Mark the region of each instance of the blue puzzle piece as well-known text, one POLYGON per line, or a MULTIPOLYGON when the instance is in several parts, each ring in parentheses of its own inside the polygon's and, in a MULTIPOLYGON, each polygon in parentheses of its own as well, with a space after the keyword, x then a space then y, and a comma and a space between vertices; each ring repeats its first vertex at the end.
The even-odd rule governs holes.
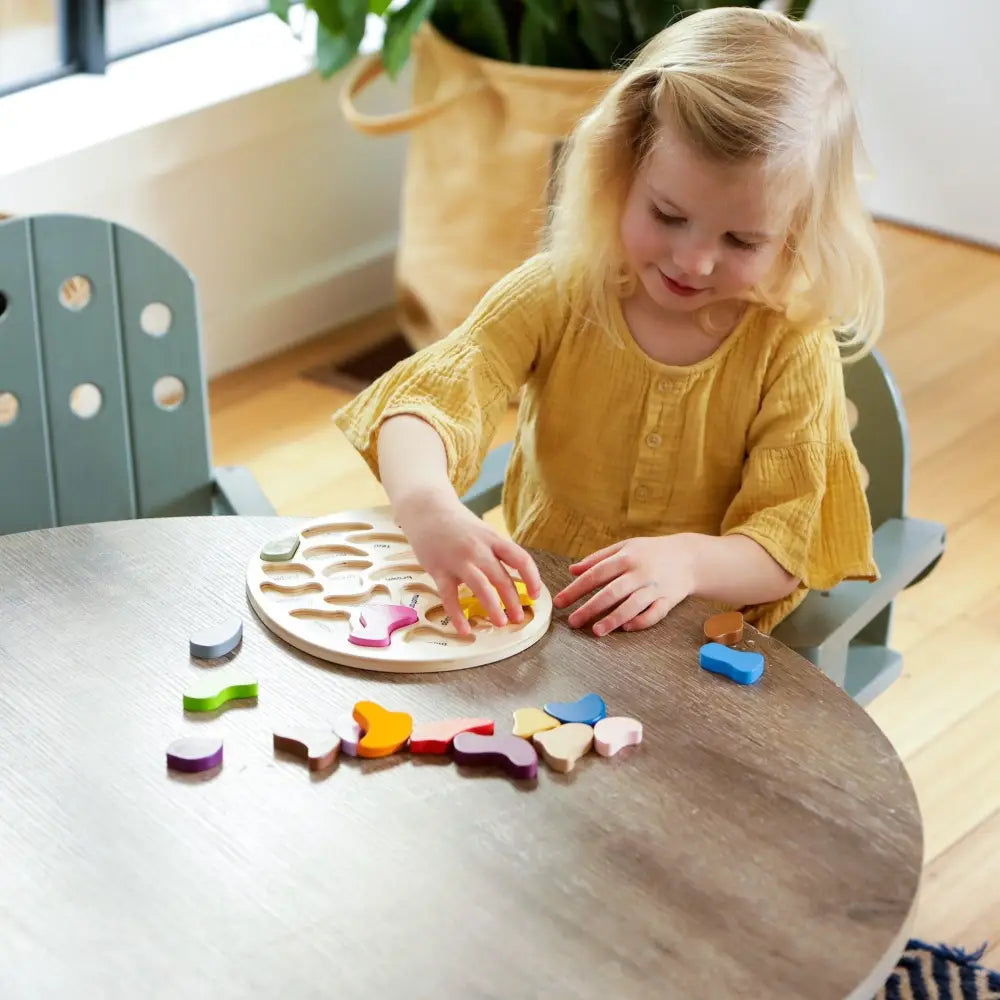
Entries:
POLYGON ((566 724, 571 723, 582 723, 590 725, 594 725, 606 716, 606 705, 603 699, 591 692, 574 702, 563 703, 559 702, 552 702, 544 704, 544 711, 551 716, 566 724))
POLYGON ((702 646, 700 650, 699 660, 702 668, 727 677, 738 683, 745 684, 753 684, 762 676, 764 669, 764 655, 758 652, 740 651, 712 641, 702 646))

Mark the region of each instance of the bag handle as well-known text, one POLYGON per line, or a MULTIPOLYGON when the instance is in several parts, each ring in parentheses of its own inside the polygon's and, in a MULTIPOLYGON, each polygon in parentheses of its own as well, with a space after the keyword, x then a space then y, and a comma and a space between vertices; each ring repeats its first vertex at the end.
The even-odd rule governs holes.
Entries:
POLYGON ((354 103, 354 99, 385 71, 379 54, 374 54, 357 61, 340 94, 340 106, 345 119, 359 131, 375 136, 394 134, 425 123, 457 101, 484 87, 487 82, 483 79, 462 79, 431 101, 405 111, 379 116, 367 115, 359 111, 354 103))

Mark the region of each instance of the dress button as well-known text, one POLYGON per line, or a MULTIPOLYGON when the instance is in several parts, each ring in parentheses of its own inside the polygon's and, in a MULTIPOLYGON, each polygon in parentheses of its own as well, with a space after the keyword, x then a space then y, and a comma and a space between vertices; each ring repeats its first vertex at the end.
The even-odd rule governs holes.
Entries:
POLYGON ((645 500, 649 494, 649 489, 645 486, 641 485, 636 488, 635 493, 636 499, 640 500, 645 500))
POLYGON ((647 435, 646 440, 647 445, 651 448, 658 448, 662 442, 662 439, 660 435, 656 433, 651 433, 647 435))
POLYGON ((667 392, 668 386, 668 382, 664 379, 660 379, 657 384, 657 388, 659 392, 663 393, 667 392))

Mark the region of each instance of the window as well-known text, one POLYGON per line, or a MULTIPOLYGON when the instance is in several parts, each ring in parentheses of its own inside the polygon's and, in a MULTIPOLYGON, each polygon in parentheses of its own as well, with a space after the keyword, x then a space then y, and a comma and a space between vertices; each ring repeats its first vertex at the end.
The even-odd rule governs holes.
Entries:
POLYGON ((109 60, 122 57, 148 48, 247 17, 263 13, 268 9, 267 0, 105 0, 106 53, 109 60))
POLYGON ((63 51, 60 16, 63 0, 0 0, 0 93, 51 78, 62 73, 65 64, 63 51))
POLYGON ((73 72, 101 72, 107 62, 143 51, 147 49, 266 12, 269 0, 0 0, 0 95, 73 72))

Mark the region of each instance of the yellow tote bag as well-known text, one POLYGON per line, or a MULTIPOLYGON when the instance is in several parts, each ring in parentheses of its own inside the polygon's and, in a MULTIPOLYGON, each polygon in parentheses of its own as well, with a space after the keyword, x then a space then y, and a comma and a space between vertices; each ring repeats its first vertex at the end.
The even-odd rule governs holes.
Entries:
POLYGON ((548 190, 555 155, 581 115, 587 112, 616 78, 614 72, 558 69, 504 62, 477 56, 449 42, 427 23, 413 39, 415 66, 412 109, 382 117, 365 116, 356 108, 355 98, 384 71, 377 54, 358 61, 340 96, 342 112, 351 126, 376 137, 411 130, 404 183, 400 246, 395 264, 400 325, 412 348, 418 349, 444 336, 462 322, 491 284, 536 251, 546 218, 548 190))

